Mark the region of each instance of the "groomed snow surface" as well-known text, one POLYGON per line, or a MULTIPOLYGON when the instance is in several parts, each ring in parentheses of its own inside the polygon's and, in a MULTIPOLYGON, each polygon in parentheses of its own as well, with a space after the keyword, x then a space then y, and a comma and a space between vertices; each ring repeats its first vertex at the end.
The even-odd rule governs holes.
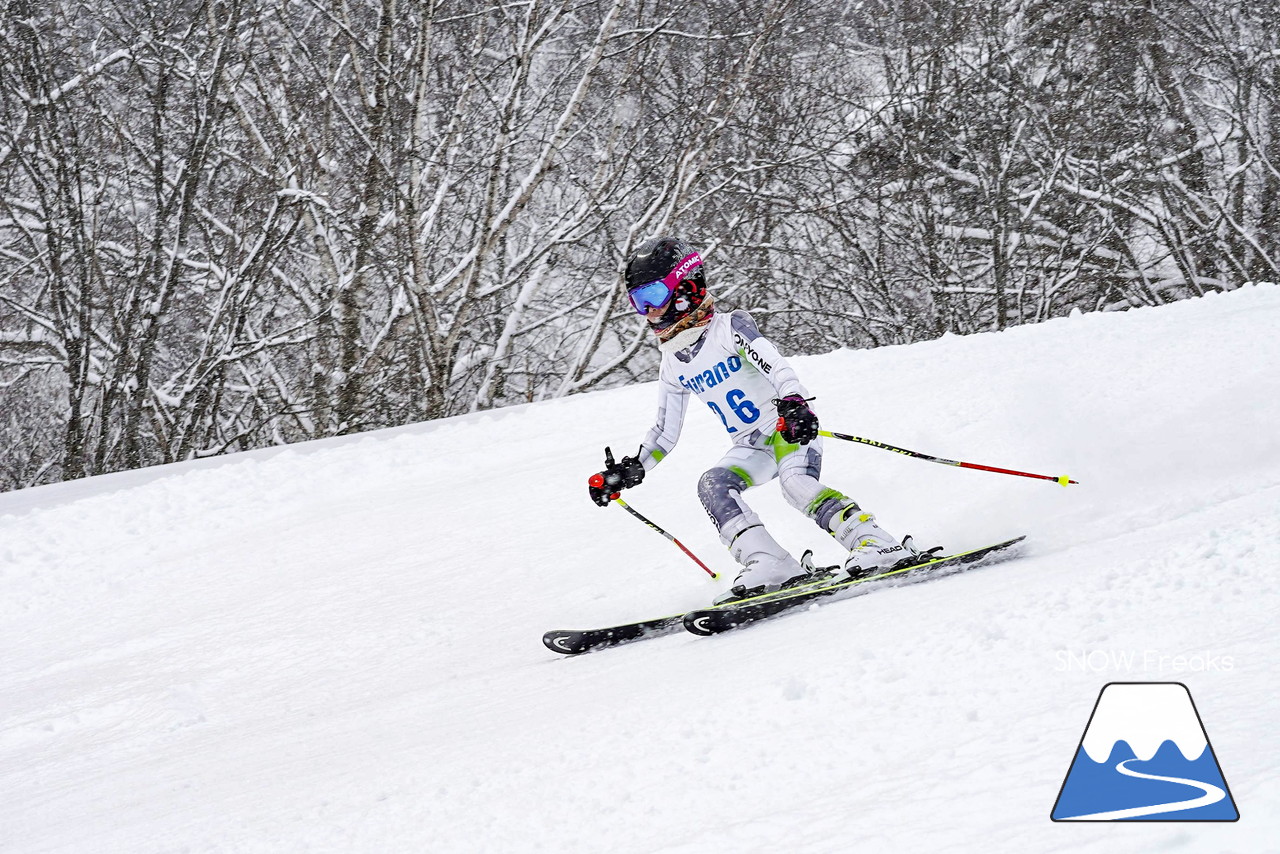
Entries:
MULTIPOLYGON (((935 465, 828 439, 823 481, 852 495, 890 531, 957 550, 1027 533, 1025 558, 931 583, 878 592, 709 639, 682 634, 576 658, 555 656, 539 642, 545 629, 597 627, 704 605, 721 589, 675 548, 617 507, 594 507, 584 485, 607 445, 629 454, 648 428, 657 396, 651 384, 360 436, 0 494, 0 852, 331 852, 1280 851, 1280 668, 1280 287, 1258 286, 1154 309, 1080 316, 1010 331, 794 359, 826 427, 954 459, 1075 477, 1076 487, 935 465), (1235 824, 1054 824, 1048 817, 1103 684, 1137 679, 1187 684, 1242 817, 1235 824)), ((695 403, 680 448, 627 498, 730 578, 733 566, 696 499, 695 480, 728 446, 717 419, 695 403)), ((839 547, 783 502, 775 483, 748 494, 785 546, 836 562, 839 547)))

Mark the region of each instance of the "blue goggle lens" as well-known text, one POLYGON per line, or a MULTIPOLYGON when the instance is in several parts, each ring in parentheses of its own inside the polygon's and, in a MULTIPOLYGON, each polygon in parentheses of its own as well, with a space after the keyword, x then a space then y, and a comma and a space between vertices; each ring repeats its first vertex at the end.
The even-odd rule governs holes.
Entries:
POLYGON ((672 292, 664 280, 658 280, 628 290, 629 299, 639 314, 646 314, 650 308, 660 308, 670 300, 672 292))

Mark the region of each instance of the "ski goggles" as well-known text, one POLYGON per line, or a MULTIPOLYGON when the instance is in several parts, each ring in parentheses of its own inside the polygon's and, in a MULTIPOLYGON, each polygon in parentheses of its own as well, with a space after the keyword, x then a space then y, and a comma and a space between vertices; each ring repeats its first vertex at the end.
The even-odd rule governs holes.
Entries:
POLYGON ((668 275, 660 279, 628 289, 628 296, 633 306, 639 314, 646 314, 652 308, 660 308, 667 304, 679 283, 695 269, 702 264, 702 260, 697 252, 693 252, 680 261, 668 275))

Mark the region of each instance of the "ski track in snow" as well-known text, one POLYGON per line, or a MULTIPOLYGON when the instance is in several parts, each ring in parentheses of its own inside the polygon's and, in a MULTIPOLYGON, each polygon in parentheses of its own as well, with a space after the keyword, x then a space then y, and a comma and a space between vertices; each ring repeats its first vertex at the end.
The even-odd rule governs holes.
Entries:
POLYGON ((1107 811, 1068 817, 1060 820, 1067 821, 1108 821, 1121 819, 1136 818, 1198 808, 1218 803, 1226 797, 1226 792, 1218 786, 1190 779, 1150 774, 1127 768, 1128 762, 1143 761, 1136 758, 1118 763, 1115 767, 1120 774, 1131 777, 1179 784, 1201 790, 1201 796, 1177 802, 1107 811))
MULTIPOLYGON (((1082 316, 999 333, 794 359, 825 427, 957 459, 1073 476, 1074 488, 940 466, 827 439, 823 480, 851 494, 892 532, 956 550, 1027 532, 1023 558, 950 578, 856 597, 712 639, 679 634, 571 660, 552 655, 538 640, 546 628, 602 626, 704 605, 721 589, 676 549, 617 508, 596 509, 584 492, 606 444, 630 453, 653 417, 654 383, 370 434, 0 494, 0 852, 513 851, 1280 851, 1280 741, 1274 723, 1280 546, 1280 288, 1257 287, 1154 309, 1082 316), (1190 687, 1243 819, 1231 824, 1055 825, 1048 817, 1099 690, 1107 681, 1182 681, 1190 687), (1134 652, 1135 667, 1089 670, 1064 666, 1064 652, 1134 652), (1178 671, 1144 664, 1147 655, 1228 658, 1233 666, 1178 671)), ((713 417, 692 412, 679 448, 627 498, 729 578, 732 566, 696 499, 696 477, 728 447, 713 417)), ((747 495, 786 546, 834 563, 840 551, 767 485, 747 495)))

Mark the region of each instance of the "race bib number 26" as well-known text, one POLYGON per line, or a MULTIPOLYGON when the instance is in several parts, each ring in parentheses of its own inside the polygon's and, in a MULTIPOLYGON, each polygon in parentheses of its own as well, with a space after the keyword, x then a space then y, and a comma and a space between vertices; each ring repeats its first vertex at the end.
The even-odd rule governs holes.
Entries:
MULTIPOLYGON (((753 424, 760 416, 760 410, 751 400, 747 399, 745 393, 740 389, 732 389, 726 393, 725 402, 740 421, 746 424, 753 424)), ((709 401, 708 405, 719 418, 729 433, 736 433, 738 428, 730 424, 726 414, 716 402, 709 401)))

